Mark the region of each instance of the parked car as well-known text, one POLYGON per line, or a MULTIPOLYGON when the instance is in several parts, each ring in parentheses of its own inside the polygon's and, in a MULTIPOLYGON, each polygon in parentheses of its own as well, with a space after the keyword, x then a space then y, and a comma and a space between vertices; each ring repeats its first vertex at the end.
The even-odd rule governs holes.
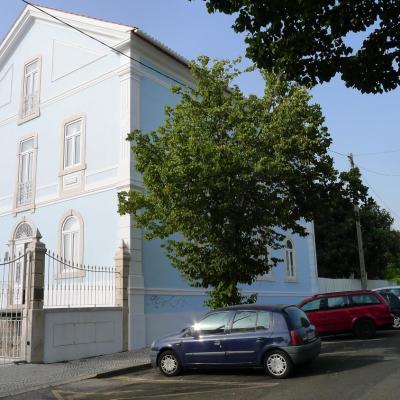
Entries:
POLYGON ((321 343, 314 326, 310 322, 305 313, 295 306, 275 305, 241 305, 219 309, 208 313, 198 322, 191 327, 154 341, 151 347, 151 361, 153 366, 159 368, 160 372, 167 376, 176 376, 185 368, 220 367, 218 368, 241 367, 264 368, 269 375, 275 378, 284 378, 290 375, 295 365, 304 364, 310 362, 320 353, 321 343))
POLYGON ((302 301, 298 306, 306 313, 310 320, 315 326, 317 331, 320 335, 337 333, 352 332, 358 337, 362 339, 367 339, 375 336, 376 329, 381 329, 389 327, 393 325, 393 318, 388 305, 378 292, 367 291, 354 291, 319 294, 302 301))
POLYGON ((388 287, 384 287, 373 289, 375 291, 381 292, 379 291, 385 290, 389 291, 395 295, 400 299, 400 286, 392 286, 388 287))
POLYGON ((386 289, 373 289, 375 290, 372 290, 377 292, 382 296, 389 306, 394 318, 393 327, 393 328, 398 329, 400 329, 400 300, 393 292, 386 289))

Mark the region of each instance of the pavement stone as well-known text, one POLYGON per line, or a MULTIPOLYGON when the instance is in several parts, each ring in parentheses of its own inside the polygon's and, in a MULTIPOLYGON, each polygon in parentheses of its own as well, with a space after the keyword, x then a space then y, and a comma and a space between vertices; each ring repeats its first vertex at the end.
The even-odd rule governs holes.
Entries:
POLYGON ((116 372, 128 368, 150 366, 150 348, 144 348, 139 350, 123 352, 114 354, 58 363, 46 364, 8 364, 0 365, 0 398, 22 393, 37 389, 94 377, 100 374, 116 372))

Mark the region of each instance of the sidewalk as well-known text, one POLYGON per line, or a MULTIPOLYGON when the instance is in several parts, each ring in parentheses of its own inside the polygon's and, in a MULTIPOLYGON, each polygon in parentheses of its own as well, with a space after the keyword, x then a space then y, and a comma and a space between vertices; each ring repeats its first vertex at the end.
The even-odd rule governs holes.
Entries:
POLYGON ((100 374, 111 373, 133 367, 142 368, 150 367, 149 348, 139 350, 131 351, 96 357, 60 363, 46 364, 10 364, 0 365, 0 397, 18 394, 41 388, 75 381, 95 377, 100 374))

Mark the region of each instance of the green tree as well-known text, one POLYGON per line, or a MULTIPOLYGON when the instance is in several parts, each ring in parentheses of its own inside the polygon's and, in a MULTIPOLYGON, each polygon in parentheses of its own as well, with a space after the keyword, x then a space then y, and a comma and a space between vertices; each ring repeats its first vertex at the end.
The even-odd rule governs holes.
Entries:
POLYGON ((332 198, 328 206, 319 208, 315 216, 315 229, 318 267, 319 275, 323 277, 342 278, 353 274, 358 277, 360 272, 357 240, 355 223, 354 204, 359 205, 366 268, 368 279, 381 279, 385 277, 390 264, 396 266, 400 256, 400 241, 399 232, 392 229, 393 219, 389 213, 378 205, 373 198, 368 196, 368 188, 362 184, 360 172, 355 168, 348 172, 341 174, 341 194, 332 198))
POLYGON ((247 56, 255 62, 259 68, 270 70, 277 69, 284 70, 289 79, 307 85, 326 82, 339 73, 347 86, 355 88, 363 92, 374 93, 395 89, 400 84, 400 1, 394 0, 216 0, 204 0, 210 13, 218 11, 228 14, 236 14, 236 19, 233 27, 236 32, 246 32, 247 56), (362 34, 365 38, 359 48, 354 48, 349 45, 348 36, 353 33, 362 34))
POLYGON ((283 229, 301 235, 307 235, 301 220, 311 221, 315 208, 336 176, 331 157, 326 152, 331 142, 319 105, 310 104, 310 93, 298 84, 290 84, 272 74, 265 74, 266 84, 264 97, 260 98, 253 95, 246 97, 237 86, 230 86, 239 73, 230 62, 218 61, 211 66, 208 57, 200 57, 198 63, 191 63, 191 71, 197 84, 194 89, 173 88, 182 100, 173 108, 167 106, 165 123, 153 132, 134 131, 129 136, 139 172, 143 174, 146 190, 119 193, 119 212, 132 214, 138 227, 145 228, 147 238, 165 238, 166 253, 176 267, 192 286, 210 289, 207 305, 215 307, 256 300, 254 295, 246 299, 241 293, 239 284, 251 284, 259 274, 265 273, 279 261, 275 258, 267 257, 267 248, 279 249, 282 245, 283 229), (181 237, 177 240, 170 236, 178 232, 181 237))

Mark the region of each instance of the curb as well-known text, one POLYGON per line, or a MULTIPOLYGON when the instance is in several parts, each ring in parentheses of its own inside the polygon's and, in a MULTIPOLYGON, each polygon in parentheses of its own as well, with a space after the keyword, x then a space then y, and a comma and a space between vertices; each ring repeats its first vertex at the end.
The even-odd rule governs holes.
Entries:
POLYGON ((105 372, 99 373, 96 375, 91 377, 90 379, 94 379, 99 378, 97 379, 103 378, 107 378, 115 376, 123 375, 127 373, 134 372, 142 371, 144 370, 151 369, 152 368, 151 363, 147 363, 145 364, 144 364, 133 366, 118 369, 105 372))

